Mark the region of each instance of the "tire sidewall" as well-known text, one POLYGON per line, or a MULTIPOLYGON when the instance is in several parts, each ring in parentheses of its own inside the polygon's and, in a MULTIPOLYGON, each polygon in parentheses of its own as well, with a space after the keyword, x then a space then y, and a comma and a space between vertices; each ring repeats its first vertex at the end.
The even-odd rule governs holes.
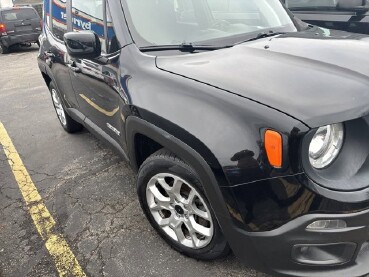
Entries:
POLYGON ((171 160, 158 156, 143 165, 140 169, 138 177, 138 183, 137 190, 141 206, 146 216, 152 225, 163 239, 177 251, 191 257, 207 260, 213 259, 218 253, 222 252, 226 243, 217 221, 216 217, 206 196, 198 177, 190 167, 182 162, 171 161, 171 160), (175 175, 181 178, 193 186, 196 190, 203 198, 211 214, 214 232, 211 242, 203 248, 199 249, 193 249, 186 247, 169 237, 156 222, 152 215, 147 203, 146 196, 146 188, 151 178, 160 173, 167 173, 175 175))
MULTIPOLYGON (((49 90, 50 90, 51 97, 53 97, 52 94, 52 90, 55 90, 61 102, 61 104, 63 108, 64 112, 66 115, 67 116, 64 105, 61 99, 62 99, 60 94, 58 90, 53 82, 51 82, 49 86, 49 90)), ((66 124, 64 125, 61 121, 57 113, 57 117, 60 123, 65 130, 68 130, 68 119, 66 116, 66 124)), ((53 98, 52 100, 53 106, 56 113, 56 109, 55 104, 53 98)))
POLYGON ((65 131, 69 133, 74 133, 79 131, 83 128, 82 127, 79 123, 75 121, 70 117, 66 111, 62 98, 60 94, 53 81, 49 84, 49 90, 52 98, 52 90, 54 89, 58 95, 65 114, 66 124, 64 125, 61 121, 56 111, 56 109, 55 104, 53 99, 51 99, 53 104, 54 109, 56 113, 58 120, 65 131))
POLYGON ((2 44, 0 44, 0 48, 2 48, 0 50, 1 54, 8 54, 9 52, 9 47, 7 47, 2 44))

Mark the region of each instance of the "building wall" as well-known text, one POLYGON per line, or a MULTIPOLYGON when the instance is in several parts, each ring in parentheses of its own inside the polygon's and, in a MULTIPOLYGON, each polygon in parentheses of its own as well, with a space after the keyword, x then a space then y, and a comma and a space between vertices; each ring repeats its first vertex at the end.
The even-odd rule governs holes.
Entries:
POLYGON ((0 0, 0 8, 11 7, 13 6, 12 0, 0 0))

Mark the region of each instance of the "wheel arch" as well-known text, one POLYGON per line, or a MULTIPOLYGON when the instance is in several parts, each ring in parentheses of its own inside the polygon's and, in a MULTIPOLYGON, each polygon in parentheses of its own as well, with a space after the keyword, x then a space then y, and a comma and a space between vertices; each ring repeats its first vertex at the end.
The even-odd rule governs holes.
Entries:
POLYGON ((53 81, 51 77, 47 74, 43 72, 41 72, 43 78, 45 82, 45 83, 49 89, 49 87, 51 82, 53 81))
MULTIPOLYGON (((143 136, 153 141, 159 146, 167 149, 172 152, 188 164, 192 166, 197 173, 204 187, 205 192, 218 219, 227 215, 229 218, 229 215, 226 204, 221 191, 219 184, 224 176, 219 176, 218 172, 214 175, 214 168, 211 167, 206 159, 197 151, 184 142, 173 135, 141 118, 134 116, 129 116, 126 121, 126 136, 129 160, 130 160, 132 168, 137 172, 140 165, 140 159, 137 155, 136 144, 137 140, 137 136, 143 136)), ((221 221, 218 223, 222 226, 221 221)))
POLYGON ((191 152, 191 150, 197 153, 206 163, 217 176, 223 175, 225 177, 220 164, 215 156, 205 144, 185 130, 164 119, 151 114, 148 116, 145 112, 141 110, 140 113, 143 117, 133 116, 128 117, 126 123, 126 138, 129 155, 130 160, 133 168, 137 171, 144 160, 147 157, 161 148, 166 148, 184 159, 181 154, 180 148, 187 147, 187 151, 191 152), (140 157, 137 152, 137 143, 140 139, 147 140, 154 144, 151 150, 146 152, 146 155, 140 157), (155 123, 155 124, 150 123, 146 118, 152 119, 155 123))
MULTIPOLYGON (((236 226, 232 218, 229 208, 229 200, 222 189, 219 185, 219 178, 222 178, 214 173, 213 169, 200 153, 180 139, 161 128, 157 127, 162 125, 153 124, 137 116, 131 116, 126 119, 126 135, 128 155, 133 169, 138 172, 138 166, 136 162, 135 145, 135 137, 137 134, 144 135, 175 154, 185 162, 191 165, 195 170, 203 186, 205 193, 214 212, 217 221, 232 250, 238 253, 244 253, 244 249, 240 249, 239 238, 239 227, 236 226)), ((256 257, 252 251, 249 253, 245 254, 250 260, 250 264, 263 269, 263 263, 256 257)), ((253 241, 247 236, 243 236, 244 244, 241 245, 247 245, 253 250, 253 241)))

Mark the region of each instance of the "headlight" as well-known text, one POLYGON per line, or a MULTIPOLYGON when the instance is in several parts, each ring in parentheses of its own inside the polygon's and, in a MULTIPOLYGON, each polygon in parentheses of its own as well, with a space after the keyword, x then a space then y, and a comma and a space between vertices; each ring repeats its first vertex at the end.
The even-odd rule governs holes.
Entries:
POLYGON ((336 159, 340 152, 343 144, 344 136, 344 127, 342 123, 334 124, 319 128, 313 138, 310 144, 309 151, 309 156, 310 162, 313 167, 317 169, 322 169, 328 166, 336 159))

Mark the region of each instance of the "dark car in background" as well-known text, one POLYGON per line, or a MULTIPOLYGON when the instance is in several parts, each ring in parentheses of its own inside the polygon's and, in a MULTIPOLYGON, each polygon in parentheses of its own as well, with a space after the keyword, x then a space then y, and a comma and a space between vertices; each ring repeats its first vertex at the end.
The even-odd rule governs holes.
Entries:
POLYGON ((38 38, 41 33, 42 27, 42 23, 41 19, 39 15, 35 9, 31 7, 16 7, 12 8, 8 8, 0 9, 0 52, 7 55, 13 46, 24 45, 30 45, 31 43, 35 43, 39 44, 38 38))
POLYGON ((358 33, 369 34, 369 0, 283 0, 288 8, 300 19, 311 24, 330 29, 334 29, 358 33))

